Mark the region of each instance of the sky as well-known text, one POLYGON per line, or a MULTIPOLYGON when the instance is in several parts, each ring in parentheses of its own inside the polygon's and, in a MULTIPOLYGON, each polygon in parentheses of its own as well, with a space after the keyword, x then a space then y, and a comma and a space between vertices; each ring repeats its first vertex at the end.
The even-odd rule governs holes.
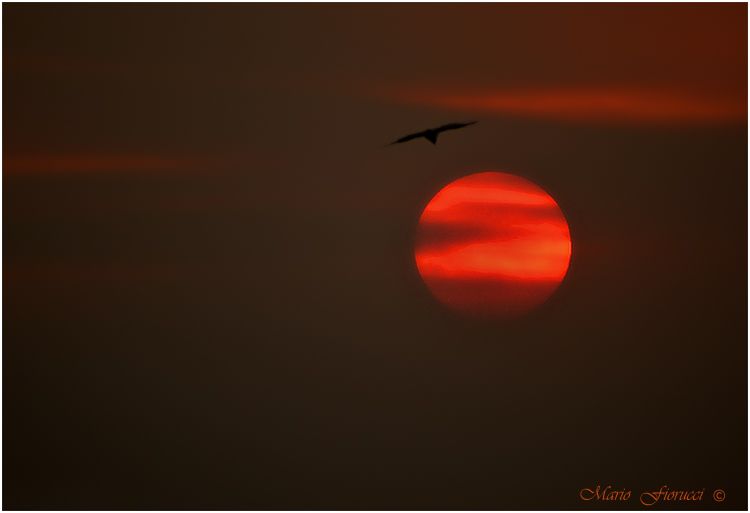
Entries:
POLYGON ((578 490, 598 484, 644 491, 662 487, 727 491, 720 508, 747 508, 747 8, 745 4, 319 4, 67 4, 3 4, 3 508, 186 509, 516 509, 583 508, 578 490), (413 255, 419 217, 433 196, 451 181, 482 170, 512 173, 538 185, 554 198, 568 222, 572 244, 570 266, 560 287, 542 306, 515 320, 477 320, 452 311, 435 300, 419 276, 413 255), (384 148, 397 137, 432 126, 471 119, 479 124, 442 135, 437 146, 423 140, 384 148))

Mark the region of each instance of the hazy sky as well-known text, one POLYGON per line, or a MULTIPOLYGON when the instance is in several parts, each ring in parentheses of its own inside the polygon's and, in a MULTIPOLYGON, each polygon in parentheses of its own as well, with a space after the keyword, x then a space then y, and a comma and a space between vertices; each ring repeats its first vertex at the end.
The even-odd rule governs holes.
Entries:
POLYGON ((4 508, 578 508, 580 488, 602 483, 638 492, 659 487, 725 489, 727 508, 746 509, 747 465, 747 5, 741 4, 320 5, 266 4, 77 5, 3 5, 4 364, 4 508), (485 169, 514 173, 538 184, 554 197, 568 220, 573 244, 571 267, 559 290, 540 308, 515 322, 476 321, 450 312, 434 300, 420 279, 412 257, 416 223, 428 200, 449 181, 485 169), (383 149, 395 137, 444 122, 473 120, 480 124, 442 136, 437 147, 422 140, 383 149))

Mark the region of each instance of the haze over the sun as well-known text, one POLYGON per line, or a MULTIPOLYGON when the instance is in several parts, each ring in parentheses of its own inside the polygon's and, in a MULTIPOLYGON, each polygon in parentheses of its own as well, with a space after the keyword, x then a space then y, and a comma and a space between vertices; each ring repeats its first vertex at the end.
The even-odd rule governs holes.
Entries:
POLYGON ((571 243, 568 225, 556 201, 540 187, 521 177, 506 173, 480 172, 461 178, 445 186, 426 206, 420 218, 416 236, 415 257, 420 274, 437 298, 448 306, 465 313, 501 317, 513 317, 538 306, 549 297, 566 275, 571 254, 571 243))

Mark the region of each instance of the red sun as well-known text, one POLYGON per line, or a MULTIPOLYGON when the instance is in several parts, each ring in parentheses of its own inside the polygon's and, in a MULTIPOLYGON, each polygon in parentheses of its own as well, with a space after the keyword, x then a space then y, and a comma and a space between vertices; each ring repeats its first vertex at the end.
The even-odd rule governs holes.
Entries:
POLYGON ((415 258, 420 275, 436 298, 450 308, 467 314, 506 318, 518 316, 540 305, 550 297, 565 277, 571 256, 571 242, 568 224, 556 201, 540 187, 528 180, 511 174, 496 172, 481 172, 461 178, 447 185, 432 198, 420 216, 415 245, 415 258))

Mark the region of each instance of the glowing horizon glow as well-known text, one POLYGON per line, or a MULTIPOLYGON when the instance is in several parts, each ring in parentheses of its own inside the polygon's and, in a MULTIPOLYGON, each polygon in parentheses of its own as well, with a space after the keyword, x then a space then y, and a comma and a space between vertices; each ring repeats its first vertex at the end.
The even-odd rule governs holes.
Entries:
POLYGON ((571 243, 568 224, 555 200, 537 185, 521 177, 499 172, 483 172, 467 176, 450 183, 437 193, 425 208, 419 220, 415 249, 415 260, 420 274, 431 291, 440 302, 453 309, 467 313, 506 318, 520 315, 541 304, 555 291, 567 273, 571 252, 571 243))

